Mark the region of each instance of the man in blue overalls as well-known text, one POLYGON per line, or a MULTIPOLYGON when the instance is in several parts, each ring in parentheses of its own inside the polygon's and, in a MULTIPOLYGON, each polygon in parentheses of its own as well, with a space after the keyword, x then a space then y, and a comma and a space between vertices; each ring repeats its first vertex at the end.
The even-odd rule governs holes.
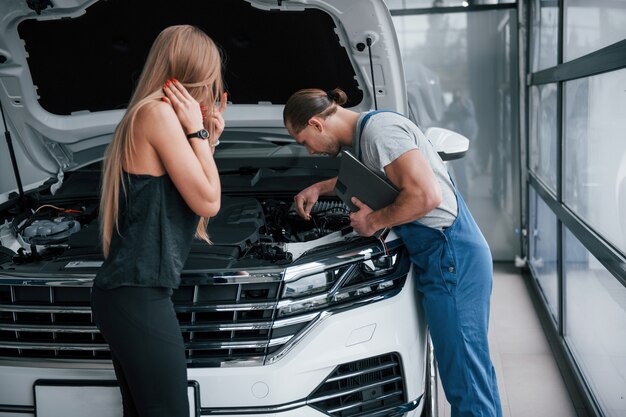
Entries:
MULTIPOLYGON (((360 209, 350 215, 351 225, 361 236, 370 236, 380 229, 392 227, 405 244, 413 261, 418 290, 423 294, 423 305, 433 344, 443 387, 452 409, 452 417, 498 417, 502 415, 495 373, 489 354, 487 334, 492 277, 492 259, 488 245, 448 174, 443 162, 419 128, 404 116, 388 111, 357 113, 340 106, 347 102, 346 94, 339 89, 328 91, 305 89, 297 92, 287 101, 283 115, 285 125, 292 136, 313 154, 337 155, 343 147, 351 147, 354 154, 373 171, 392 182, 400 191, 394 202, 376 212, 355 198, 352 202, 360 209)), ((309 220, 311 209, 320 196, 333 194, 336 177, 312 185, 295 196, 296 211, 304 218, 309 220)))

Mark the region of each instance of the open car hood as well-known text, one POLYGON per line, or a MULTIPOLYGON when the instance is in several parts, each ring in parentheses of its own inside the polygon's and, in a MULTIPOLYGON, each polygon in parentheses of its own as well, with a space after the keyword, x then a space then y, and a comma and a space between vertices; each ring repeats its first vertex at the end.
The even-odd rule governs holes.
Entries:
POLYGON ((370 60, 366 39, 371 38, 371 54, 378 107, 406 113, 406 91, 399 49, 392 21, 383 0, 266 0, 180 1, 175 3, 161 0, 51 0, 52 8, 45 1, 1 0, 0 8, 0 97, 7 123, 14 139, 35 166, 51 174, 76 168, 100 159, 123 113, 152 41, 163 28, 175 24, 193 24, 205 30, 224 50, 226 87, 231 101, 225 115, 227 129, 282 129, 282 111, 287 98, 299 88, 316 87, 327 89, 339 87, 346 91, 350 99, 346 106, 356 111, 373 109, 370 60), (40 4, 42 9, 37 12, 28 5, 40 4))

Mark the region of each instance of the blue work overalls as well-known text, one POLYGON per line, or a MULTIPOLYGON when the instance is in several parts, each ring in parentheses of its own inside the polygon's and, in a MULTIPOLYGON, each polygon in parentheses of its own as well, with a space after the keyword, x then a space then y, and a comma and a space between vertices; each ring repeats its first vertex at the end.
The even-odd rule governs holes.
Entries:
MULTIPOLYGON (((454 186, 458 207, 458 214, 451 226, 442 230, 431 228, 416 221, 393 227, 405 244, 413 262, 418 291, 422 293, 422 301, 433 344, 443 388, 450 404, 452 417, 501 417, 502 413, 495 372, 490 358, 487 335, 493 271, 492 257, 487 243, 459 193, 454 186)), ((376 112, 370 112, 362 119, 360 137, 368 118, 376 112)))

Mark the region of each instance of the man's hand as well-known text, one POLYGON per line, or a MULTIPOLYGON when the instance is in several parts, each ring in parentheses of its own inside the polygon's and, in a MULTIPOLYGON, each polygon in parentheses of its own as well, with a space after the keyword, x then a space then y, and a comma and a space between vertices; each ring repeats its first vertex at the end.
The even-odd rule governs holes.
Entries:
POLYGON ((373 225, 371 221, 368 221, 368 215, 374 211, 371 208, 359 200, 355 197, 352 197, 351 201, 359 210, 350 214, 351 225, 355 231, 361 236, 368 237, 373 235, 377 230, 373 225))
POLYGON ((307 220, 311 219, 310 213, 313 206, 317 201, 319 197, 320 193, 316 183, 302 191, 294 197, 295 207, 298 214, 303 218, 307 220))

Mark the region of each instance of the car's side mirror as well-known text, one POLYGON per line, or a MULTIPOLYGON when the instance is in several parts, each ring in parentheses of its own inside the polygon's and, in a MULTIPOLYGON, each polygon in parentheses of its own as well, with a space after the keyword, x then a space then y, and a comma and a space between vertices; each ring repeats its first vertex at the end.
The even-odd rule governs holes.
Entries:
POLYGON ((425 134, 427 138, 432 144, 434 148, 439 154, 443 161, 448 161, 462 158, 469 149, 469 139, 466 137, 454 131, 437 127, 431 127, 426 130, 425 134))

